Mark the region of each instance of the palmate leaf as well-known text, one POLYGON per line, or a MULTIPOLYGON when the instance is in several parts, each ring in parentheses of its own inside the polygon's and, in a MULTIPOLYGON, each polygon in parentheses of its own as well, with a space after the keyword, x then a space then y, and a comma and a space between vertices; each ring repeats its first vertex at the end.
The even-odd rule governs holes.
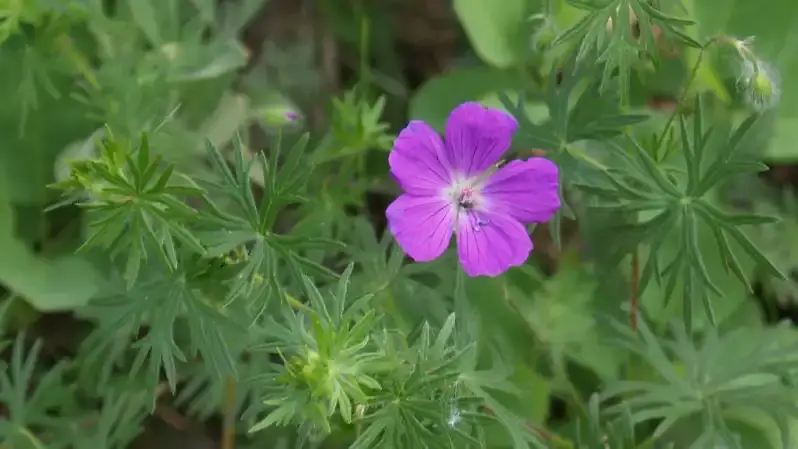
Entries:
MULTIPOLYGON (((257 403, 264 395, 262 386, 248 380, 270 369, 272 363, 268 357, 252 357, 249 350, 253 344, 260 343, 258 332, 226 332, 225 337, 225 345, 236 364, 236 371, 238 375, 233 406, 225 405, 229 389, 228 378, 223 379, 208 370, 207 364, 200 360, 193 360, 181 370, 184 381, 181 385, 175 398, 175 405, 188 414, 203 421, 211 418, 219 412, 220 408, 231 407, 231 415, 240 416, 252 404, 257 403)), ((250 319, 249 312, 242 302, 223 309, 232 315, 236 321, 247 323, 250 319)), ((243 421, 242 426, 248 428, 255 424, 254 419, 243 421)), ((215 282, 212 278, 207 282, 215 282)))
POLYGON ((496 396, 496 392, 519 394, 518 390, 509 379, 510 372, 497 364, 488 369, 477 368, 477 347, 472 343, 460 344, 466 337, 462 335, 454 314, 450 314, 437 333, 425 322, 414 337, 409 339, 409 345, 395 347, 391 355, 397 357, 397 364, 390 377, 383 382, 383 389, 370 400, 365 414, 358 422, 366 426, 352 447, 361 449, 385 447, 483 448, 496 443, 495 439, 500 438, 505 446, 520 449, 545 447, 541 439, 523 418, 507 408, 496 396))
POLYGON ((72 426, 71 447, 99 447, 111 449, 120 449, 127 448, 144 428, 143 424, 147 416, 149 399, 140 394, 111 393, 102 398, 102 404, 99 410, 88 417, 94 425, 86 428, 79 426, 72 426))
POLYGON ((45 447, 38 434, 32 429, 51 431, 57 428, 59 420, 50 415, 53 411, 71 402, 73 389, 68 386, 63 378, 67 363, 60 363, 42 375, 38 371, 39 354, 43 343, 37 340, 31 349, 26 351, 24 334, 19 334, 13 345, 10 361, 0 374, 0 401, 7 411, 0 420, 0 445, 11 447, 45 447))
POLYGON ((690 37, 681 30, 685 26, 692 25, 694 21, 670 15, 644 0, 567 0, 568 3, 586 12, 579 21, 566 30, 555 39, 554 44, 577 43, 576 59, 580 61, 588 60, 603 66, 603 71, 598 88, 600 93, 606 92, 613 80, 617 86, 623 104, 628 104, 628 100, 631 76, 633 68, 646 59, 650 59, 656 64, 659 58, 658 45, 655 28, 691 47, 700 48, 701 44, 690 37))
MULTIPOLYGON (((202 363, 193 363, 183 371, 186 376, 186 383, 180 386, 174 405, 185 409, 187 414, 201 420, 208 420, 218 413, 225 400, 226 380, 220 380, 214 373, 209 373, 206 366, 202 363)), ((233 409, 235 416, 239 416, 252 404, 260 400, 264 395, 262 386, 247 381, 268 370, 271 366, 268 359, 250 358, 246 361, 238 359, 237 370, 239 377, 239 381, 236 385, 235 398, 233 409)), ((249 427, 254 425, 255 421, 251 419, 243 424, 249 427)))
POLYGON ((323 293, 308 278, 304 278, 304 291, 308 302, 304 304, 295 300, 283 305, 282 318, 268 317, 258 335, 263 342, 252 349, 283 357, 283 364, 274 364, 264 373, 255 376, 247 382, 259 386, 265 393, 261 401, 265 407, 255 405, 249 413, 257 413, 264 408, 269 412, 249 431, 256 432, 271 426, 299 425, 316 436, 329 434, 331 430, 330 417, 337 413, 346 423, 351 423, 357 406, 366 404, 369 393, 380 390, 380 385, 373 377, 381 368, 382 354, 374 347, 371 334, 381 320, 374 310, 366 310, 372 297, 371 293, 350 299, 348 288, 353 268, 351 264, 332 291, 323 293))
MULTIPOLYGON (((547 106, 550 119, 544 124, 535 124, 527 115, 524 96, 518 96, 517 102, 512 102, 506 94, 500 93, 499 98, 503 105, 519 122, 519 129, 513 141, 520 147, 547 150, 546 156, 562 167, 561 173, 568 177, 563 181, 572 181, 580 178, 576 174, 585 169, 592 171, 604 168, 601 164, 572 143, 588 140, 600 140, 612 138, 622 133, 624 128, 646 120, 648 115, 624 113, 619 107, 617 89, 599 94, 598 65, 581 61, 574 54, 558 72, 554 71, 550 74, 546 91, 541 95, 530 94, 531 99, 543 102, 547 106)), ((555 215, 550 224, 550 232, 556 245, 561 247, 561 227, 562 217, 573 218, 573 213, 563 199, 563 208, 555 215)))
MULTIPOLYGON (((587 416, 577 420, 575 441, 579 449, 604 449, 608 448, 619 449, 635 449, 640 447, 637 442, 635 430, 635 424, 630 409, 622 405, 617 408, 615 415, 609 419, 600 413, 600 398, 599 394, 593 394, 587 404, 588 410, 587 416)), ((674 449, 670 446, 664 446, 663 449, 674 449)))
POLYGON ((795 248, 798 248, 798 198, 792 189, 779 193, 775 198, 771 198, 770 187, 758 179, 753 183, 747 183, 741 184, 741 192, 733 194, 738 198, 751 199, 754 209, 762 213, 777 214, 782 218, 780 222, 754 228, 750 234, 756 243, 761 246, 765 255, 788 276, 785 280, 775 278, 765 279, 763 283, 764 292, 766 296, 775 298, 779 303, 786 305, 798 300, 798 280, 795 276, 797 266, 795 248), (765 188, 764 192, 759 188, 765 188))
POLYGON ((225 301, 228 304, 240 297, 248 297, 261 304, 261 311, 265 308, 266 300, 279 290, 278 267, 286 267, 299 283, 305 275, 328 279, 336 279, 336 274, 326 267, 300 255, 298 251, 316 246, 331 247, 339 246, 338 242, 274 233, 274 227, 279 211, 289 204, 303 201, 300 195, 312 168, 304 161, 303 154, 309 138, 305 134, 284 157, 280 159, 279 142, 268 158, 260 153, 247 160, 240 137, 235 140, 235 166, 231 169, 217 149, 208 142, 207 151, 219 179, 205 181, 212 190, 231 198, 237 206, 235 211, 228 212, 218 209, 209 199, 203 215, 203 231, 197 232, 212 257, 221 257, 237 251, 239 257, 235 262, 240 268, 237 274, 228 281, 229 290, 225 301), (256 201, 249 173, 252 166, 257 161, 264 174, 264 190, 260 204, 256 201))
POLYGON ((150 258, 153 252, 169 270, 177 270, 178 246, 200 254, 206 251, 187 226, 198 218, 197 212, 183 201, 187 197, 200 197, 204 192, 188 181, 181 184, 175 183, 174 167, 163 163, 160 157, 151 158, 147 134, 142 134, 135 159, 125 143, 114 139, 109 129, 108 138, 103 142, 100 159, 86 161, 73 165, 69 180, 51 186, 64 191, 70 203, 76 198, 84 197, 76 203, 88 211, 90 219, 88 225, 90 234, 78 251, 99 247, 108 251, 113 258, 123 253, 126 257, 125 277, 129 289, 136 282, 142 263, 150 258))
POLYGON ((731 449, 743 449, 729 430, 727 411, 743 409, 752 409, 762 412, 780 427, 784 444, 790 441, 788 423, 798 415, 795 389, 791 384, 798 357, 798 343, 793 332, 788 327, 764 328, 739 328, 722 335, 712 328, 696 344, 682 323, 675 323, 671 329, 673 337, 664 341, 653 334, 646 321, 641 318, 637 334, 633 334, 626 324, 612 322, 621 337, 616 342, 642 359, 655 375, 651 378, 619 381, 609 386, 602 394, 604 399, 611 399, 616 403, 605 410, 608 414, 630 413, 633 424, 652 421, 658 425, 650 438, 657 440, 681 421, 695 419, 702 421, 701 434, 694 437, 714 439, 718 437, 731 449))
POLYGON ((608 261, 615 266, 640 245, 649 245, 651 255, 642 268, 640 276, 640 291, 644 290, 652 279, 664 283, 666 300, 670 296, 680 281, 683 291, 683 309, 685 325, 691 330, 693 321, 691 301, 702 300, 709 323, 716 324, 709 293, 720 295, 720 291, 708 273, 704 255, 700 252, 698 243, 699 227, 706 227, 715 238, 717 247, 728 270, 734 273, 746 287, 751 288, 736 253, 731 249, 730 240, 735 241, 768 275, 784 278, 783 274, 770 262, 739 227, 746 225, 754 225, 773 222, 776 218, 757 215, 732 214, 720 209, 713 200, 711 189, 735 176, 762 170, 764 165, 747 159, 738 151, 757 116, 752 116, 741 124, 730 136, 721 136, 715 128, 704 130, 701 101, 698 96, 690 131, 684 118, 680 117, 680 144, 686 167, 685 173, 675 173, 667 167, 658 165, 645 149, 629 137, 620 144, 608 141, 624 164, 623 168, 606 172, 607 186, 580 185, 584 190, 603 198, 603 202, 594 207, 603 211, 619 213, 637 212, 639 219, 608 230, 617 236, 614 251, 608 261), (674 258, 663 261, 658 252, 673 235, 680 244, 674 258), (705 161, 707 155, 715 155, 713 160, 705 161))
POLYGON ((529 93, 530 99, 543 102, 548 109, 550 120, 542 124, 534 124, 527 115, 525 107, 526 99, 521 95, 515 103, 504 93, 499 96, 504 107, 514 115, 519 122, 519 130, 516 137, 521 147, 549 150, 547 156, 558 162, 561 157, 569 154, 577 159, 581 159, 568 144, 584 140, 603 140, 619 135, 626 127, 646 120, 649 116, 641 114, 630 114, 623 112, 618 104, 618 90, 612 90, 599 95, 599 80, 595 79, 601 66, 583 61, 571 56, 559 71, 554 71, 550 74, 545 93, 539 94, 529 93))
POLYGON ((129 367, 131 377, 145 374, 148 390, 153 394, 164 375, 170 388, 174 393, 179 377, 179 366, 199 354, 206 369, 218 379, 237 376, 236 364, 226 342, 244 331, 235 318, 226 313, 219 302, 214 302, 199 289, 201 280, 196 277, 204 267, 197 258, 181 260, 181 268, 173 272, 164 272, 156 266, 147 266, 146 281, 137 282, 131 290, 114 291, 99 297, 82 312, 85 316, 97 320, 97 328, 84 342, 84 364, 103 370, 127 360, 125 347, 133 349, 134 356, 129 367))

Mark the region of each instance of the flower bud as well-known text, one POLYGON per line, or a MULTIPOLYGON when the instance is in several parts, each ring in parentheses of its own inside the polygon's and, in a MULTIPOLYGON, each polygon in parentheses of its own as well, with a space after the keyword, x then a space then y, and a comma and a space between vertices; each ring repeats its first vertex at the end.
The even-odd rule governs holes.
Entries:
POLYGON ((778 73, 775 68, 763 61, 757 59, 751 60, 747 59, 743 61, 741 73, 737 80, 738 89, 742 92, 747 103, 756 110, 764 110, 769 109, 777 104, 780 98, 780 79, 778 73))
POLYGON ((742 39, 733 38, 729 37, 725 37, 720 40, 723 42, 729 43, 743 60, 749 60, 755 57, 752 49, 752 45, 754 41, 754 37, 749 37, 742 39))
POLYGON ((773 96, 775 87, 771 79, 762 71, 758 71, 754 77, 752 83, 752 87, 757 94, 768 97, 773 96))
POLYGON ((300 123, 302 118, 299 113, 295 108, 288 104, 281 103, 262 107, 257 109, 254 113, 261 122, 269 128, 281 128, 287 126, 293 126, 300 123))

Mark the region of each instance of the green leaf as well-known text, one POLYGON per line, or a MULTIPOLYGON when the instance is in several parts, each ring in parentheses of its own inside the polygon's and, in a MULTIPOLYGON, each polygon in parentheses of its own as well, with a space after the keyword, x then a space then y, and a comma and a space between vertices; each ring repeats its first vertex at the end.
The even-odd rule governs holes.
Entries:
POLYGON ((158 12, 151 0, 139 0, 127 2, 129 8, 134 22, 141 30, 145 35, 151 44, 157 46, 162 43, 158 18, 158 12))
POLYGON ((238 40, 228 40, 205 47, 199 47, 199 51, 187 52, 193 48, 188 46, 180 47, 175 47, 174 51, 186 55, 174 62, 176 69, 171 75, 172 81, 186 82, 213 79, 232 72, 244 67, 248 60, 248 51, 238 40))
POLYGON ((529 341, 532 335, 527 324, 522 317, 511 307, 509 286, 507 278, 490 278, 479 277, 465 279, 465 292, 468 298, 470 307, 478 314, 485 336, 490 335, 494 341, 512 345, 507 348, 520 354, 527 350, 529 341))
POLYGON ((96 294, 100 279, 98 273, 88 261, 78 256, 62 256, 50 259, 35 255, 25 243, 15 236, 15 213, 12 205, 4 194, 8 191, 0 180, 0 254, 0 283, 13 293, 19 295, 38 310, 47 312, 71 310, 84 305, 96 294))
POLYGON ((454 0, 454 9, 469 38, 472 45, 479 56, 486 62, 498 68, 507 69, 518 63, 522 57, 521 49, 522 41, 521 27, 526 19, 526 0, 505 0, 495 3, 482 0, 454 0))
MULTIPOLYGON (((710 90, 722 101, 727 104, 731 101, 731 97, 719 74, 717 69, 707 57, 700 57, 701 50, 696 48, 685 48, 685 54, 687 63, 687 67, 694 67, 700 63, 691 90, 700 92, 702 90, 710 90)), ((688 17, 695 17, 695 12, 697 5, 703 5, 707 1, 695 0, 681 0, 688 17)), ((700 23, 688 27, 688 35, 700 41, 700 39, 709 36, 700 36, 700 23)))
MULTIPOLYGON (((559 270, 555 276, 542 282, 539 288, 530 293, 511 290, 510 300, 513 304, 512 310, 523 319, 554 363, 564 366, 566 361, 572 361, 590 369, 603 379, 612 379, 617 375, 618 361, 613 350, 599 341, 600 329, 591 311, 597 290, 598 283, 594 275, 580 266, 579 261, 573 254, 567 254, 562 259, 559 270)), ((521 268, 531 278, 538 276, 530 266, 521 268)))
MULTIPOLYGON (((701 254, 710 278, 723 294, 719 296, 711 295, 710 300, 719 323, 736 311, 742 302, 749 299, 748 293, 736 275, 727 269, 713 234, 706 224, 698 223, 698 244, 697 253, 701 254)), ((662 325, 677 317, 681 317, 683 313, 682 283, 684 279, 679 279, 676 283, 671 300, 666 303, 664 292, 665 284, 660 285, 656 282, 650 282, 641 294, 640 300, 647 315, 655 319, 657 323, 662 325)), ((678 254, 680 241, 678 233, 673 232, 667 235, 666 240, 657 251, 662 268, 678 254)), ((755 264, 733 240, 728 243, 736 255, 744 273, 750 280, 754 272, 755 264)), ((708 324, 705 316, 700 298, 692 298, 694 329, 699 330, 708 324)), ((650 256, 647 247, 641 253, 640 267, 645 266, 650 256)))
POLYGON ((197 9, 200 16, 206 23, 213 23, 215 19, 216 15, 216 3, 212 0, 191 0, 195 8, 197 9))
POLYGON ((4 186, 12 202, 45 203, 48 199, 47 186, 54 178, 54 165, 59 153, 63 151, 69 142, 84 138, 99 126, 88 118, 90 108, 66 94, 72 88, 73 80, 71 76, 62 77, 52 73, 47 73, 49 87, 46 92, 38 85, 33 86, 33 104, 21 105, 24 100, 20 85, 29 81, 31 77, 44 75, 20 69, 30 65, 27 47, 2 46, 0 53, 0 97, 8 99, 8 103, 0 109, 0 139, 3 143, 0 153, 0 178, 5 178, 4 186), (51 92, 65 93, 59 97, 54 97, 51 92))
POLYGON ((518 399, 518 403, 515 409, 519 414, 527 418, 534 423, 545 423, 549 415, 550 397, 552 387, 549 381, 527 366, 519 364, 516 369, 511 379, 520 392, 518 399))
POLYGON ((781 449, 787 447, 791 448, 798 444, 798 421, 794 418, 787 418, 791 429, 790 441, 783 441, 779 427, 764 411, 754 408, 738 407, 724 412, 724 418, 728 420, 730 429, 734 432, 739 432, 742 448, 754 447, 766 449, 781 449))
MULTIPOLYGON (((692 0, 699 35, 704 38, 720 35, 732 36, 739 39, 754 36, 753 49, 756 56, 776 69, 779 80, 792 80, 798 72, 798 59, 794 56, 798 50, 798 22, 794 19, 798 13, 798 3, 788 0, 768 0, 764 3, 738 1, 730 3, 723 0, 692 0)), ((798 87, 794 83, 780 82, 778 85, 780 97, 779 104, 775 109, 776 123, 772 140, 765 152, 766 156, 775 160, 798 161, 798 153, 794 144, 796 135, 795 121, 798 117, 798 87)), ((741 74, 740 68, 735 68, 736 73, 732 73, 730 78, 735 78, 741 74)))
POLYGON ((477 66, 465 68, 456 68, 443 75, 431 78, 417 90, 410 102, 410 118, 424 121, 440 132, 443 131, 447 117, 453 108, 466 101, 474 101, 501 90, 514 90, 521 87, 517 74, 485 66, 477 66))
MULTIPOLYGON (((542 102, 524 102, 524 109, 526 116, 532 123, 537 124, 544 123, 550 118, 548 106, 542 102)), ((479 100, 480 103, 488 107, 504 110, 509 112, 501 100, 499 94, 495 93, 490 93, 479 100)), ((513 92, 505 92, 505 95, 512 100, 517 100, 520 94, 513 92)))
MULTIPOLYGON (((231 93, 225 93, 220 100, 218 104, 211 114, 203 123, 200 128, 200 133, 209 143, 215 147, 221 148, 227 146, 234 138, 236 133, 240 131, 250 118, 250 100, 246 95, 231 93)), ((198 151, 205 151, 205 141, 198 142, 198 151)))

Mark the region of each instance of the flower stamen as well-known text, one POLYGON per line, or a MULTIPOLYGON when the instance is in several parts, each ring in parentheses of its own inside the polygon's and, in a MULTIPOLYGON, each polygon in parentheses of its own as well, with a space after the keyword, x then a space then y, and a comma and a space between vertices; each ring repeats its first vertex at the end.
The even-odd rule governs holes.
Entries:
POLYGON ((463 187, 458 196, 457 201, 458 207, 467 211, 471 210, 475 207, 476 203, 475 198, 475 190, 471 187, 463 187))

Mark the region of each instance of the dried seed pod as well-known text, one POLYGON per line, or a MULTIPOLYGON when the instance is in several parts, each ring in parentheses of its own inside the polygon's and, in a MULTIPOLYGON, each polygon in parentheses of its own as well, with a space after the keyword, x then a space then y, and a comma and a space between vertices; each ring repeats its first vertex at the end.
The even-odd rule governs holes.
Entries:
MULTIPOLYGON (((663 39, 663 32, 661 27, 655 23, 651 25, 653 35, 659 51, 662 56, 667 57, 674 57, 679 55, 679 49, 670 42, 666 39, 663 39)), ((632 35, 634 39, 638 39, 641 33, 639 21, 633 9, 629 8, 629 24, 632 30, 632 35)), ((607 19, 606 30, 608 33, 612 33, 614 29, 613 18, 611 17, 607 19)))
MULTIPOLYGON (((632 30, 632 34, 635 39, 639 38, 640 34, 640 26, 638 18, 634 11, 630 6, 629 11, 629 24, 632 30)), ((659 42, 662 34, 662 30, 660 26, 653 24, 652 29, 654 35, 655 41, 659 42)), ((611 16, 607 21, 605 29, 608 33, 612 33, 614 29, 613 19, 611 16)))

